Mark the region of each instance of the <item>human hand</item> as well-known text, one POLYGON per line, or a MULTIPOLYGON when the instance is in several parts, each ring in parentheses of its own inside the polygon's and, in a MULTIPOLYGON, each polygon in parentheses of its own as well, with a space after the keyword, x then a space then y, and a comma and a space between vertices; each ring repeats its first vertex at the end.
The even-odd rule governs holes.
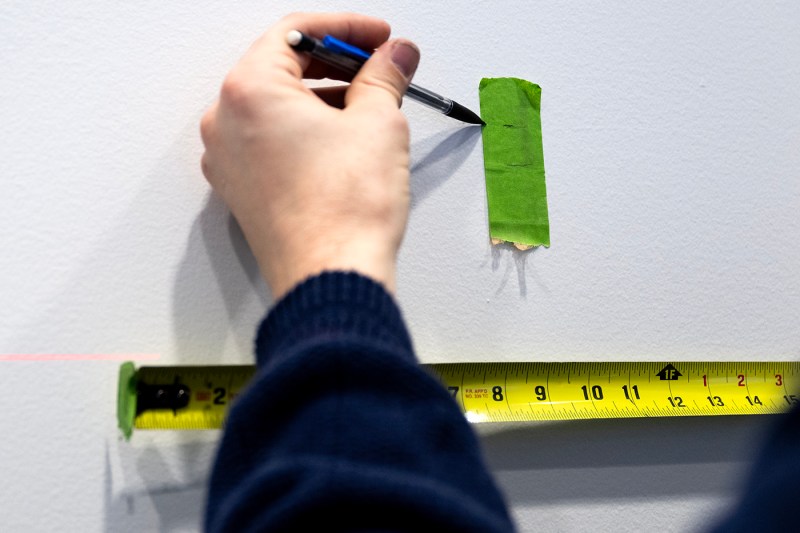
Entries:
POLYGON ((225 78, 219 98, 202 117, 201 132, 206 149, 202 161, 203 173, 234 214, 276 299, 302 280, 325 270, 352 270, 375 279, 392 292, 395 287, 395 261, 407 221, 409 201, 409 135, 407 122, 398 107, 419 61, 419 50, 406 40, 387 41, 391 29, 385 21, 353 14, 295 14, 288 16, 260 37, 225 78), (337 77, 336 72, 291 49, 286 42, 286 34, 293 29, 320 38, 328 34, 367 50, 378 48, 345 90, 343 109, 327 104, 344 90, 316 92, 303 85, 302 77, 337 77))

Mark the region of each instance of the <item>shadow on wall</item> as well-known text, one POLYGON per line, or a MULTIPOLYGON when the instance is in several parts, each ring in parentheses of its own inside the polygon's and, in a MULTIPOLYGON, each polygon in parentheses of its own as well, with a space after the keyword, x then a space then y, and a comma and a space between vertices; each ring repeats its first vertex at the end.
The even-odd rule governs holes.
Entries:
POLYGON ((472 152, 480 136, 481 128, 471 127, 464 127, 454 130, 449 130, 436 134, 414 144, 411 149, 412 155, 418 152, 424 152, 423 157, 411 163, 411 209, 417 207, 421 202, 453 176, 472 152))
POLYGON ((199 353, 218 361, 224 349, 228 333, 232 333, 239 353, 252 355, 255 335, 252 322, 252 300, 256 297, 262 316, 271 305, 273 299, 266 285, 261 279, 257 263, 236 221, 218 196, 209 193, 205 207, 194 221, 184 254, 175 277, 173 297, 173 324, 177 346, 177 358, 182 361, 192 361, 199 353), (198 311, 199 306, 205 307, 202 311, 198 311), (211 292, 210 287, 217 287, 211 292))
POLYGON ((175 446, 170 446, 165 449, 152 445, 141 449, 127 448, 120 458, 122 475, 125 480, 135 479, 139 481, 136 488, 126 488, 116 494, 112 492, 112 468, 110 463, 108 445, 106 451, 106 468, 104 484, 105 516, 105 531, 109 533, 151 531, 167 532, 184 531, 200 531, 204 513, 208 476, 217 445, 213 442, 191 440, 175 446), (175 472, 176 464, 181 464, 185 472, 175 472))
POLYGON ((767 434, 766 428, 777 419, 771 416, 709 417, 591 420, 548 423, 515 427, 482 437, 486 461, 495 473, 510 502, 527 504, 637 498, 660 498, 694 494, 710 496, 733 496, 743 481, 742 476, 755 458, 761 439, 767 434))
MULTIPOLYGON (((524 250, 518 249, 510 243, 505 242, 495 245, 490 244, 491 252, 491 265, 492 271, 498 271, 501 263, 505 257, 505 266, 499 286, 495 292, 494 296, 497 297, 503 292, 511 276, 511 271, 512 267, 516 267, 519 294, 521 298, 526 299, 528 293, 526 267, 529 259, 537 251, 542 249, 542 247, 537 247, 524 250)), ((541 292, 545 294, 549 294, 549 289, 537 275, 536 282, 541 292)))

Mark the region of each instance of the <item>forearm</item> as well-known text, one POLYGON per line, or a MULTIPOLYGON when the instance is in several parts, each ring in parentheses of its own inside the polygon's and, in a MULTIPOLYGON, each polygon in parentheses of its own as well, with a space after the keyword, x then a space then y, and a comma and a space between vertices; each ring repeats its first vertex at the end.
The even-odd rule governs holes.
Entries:
POLYGON ((208 530, 223 531, 248 529, 301 530, 321 519, 334 529, 351 530, 366 528, 386 530, 455 529, 509 532, 513 528, 501 497, 482 460, 476 438, 445 390, 418 365, 397 305, 381 286, 357 274, 327 274, 308 280, 282 300, 261 326, 257 343, 259 374, 231 411, 211 482, 206 520, 208 530))

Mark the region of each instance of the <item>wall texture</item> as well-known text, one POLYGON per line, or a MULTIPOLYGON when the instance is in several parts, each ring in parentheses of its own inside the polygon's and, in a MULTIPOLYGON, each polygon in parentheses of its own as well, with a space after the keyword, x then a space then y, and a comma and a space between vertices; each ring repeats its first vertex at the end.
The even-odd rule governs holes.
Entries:
MULTIPOLYGON (((491 248, 488 241, 480 138, 477 129, 462 128, 410 101, 405 107, 412 128, 413 208, 401 259, 398 296, 423 361, 794 359, 798 358, 800 158, 800 32, 800 5, 795 2, 589 2, 255 2, 69 2, 10 2, 0 5, 0 124, 1 197, 0 354, 154 354, 161 364, 250 363, 253 329, 271 302, 241 235, 200 174, 199 116, 213 100, 225 73, 258 34, 289 10, 355 10, 383 17, 424 51, 416 81, 477 109, 477 83, 484 76, 517 76, 541 84, 543 128, 553 247, 527 253, 491 248)), ((194 531, 198 526, 217 433, 137 433, 131 442, 120 442, 114 419, 117 360, 16 361, 0 360, 0 531, 194 531)), ((522 530, 690 531, 704 528, 731 501, 767 419, 715 419, 604 421, 481 427, 487 456, 510 500, 522 530)))

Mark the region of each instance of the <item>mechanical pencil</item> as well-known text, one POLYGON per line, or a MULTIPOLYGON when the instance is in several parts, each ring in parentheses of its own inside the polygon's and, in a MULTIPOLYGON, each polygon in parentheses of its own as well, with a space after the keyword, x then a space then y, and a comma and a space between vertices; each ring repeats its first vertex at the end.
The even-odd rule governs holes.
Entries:
MULTIPOLYGON (((321 41, 293 29, 286 36, 287 43, 295 50, 307 53, 319 60, 347 73, 355 75, 361 67, 369 58, 371 54, 328 35, 321 41)), ((478 115, 455 101, 410 83, 406 95, 418 102, 423 104, 452 118, 471 124, 485 125, 478 115)))

